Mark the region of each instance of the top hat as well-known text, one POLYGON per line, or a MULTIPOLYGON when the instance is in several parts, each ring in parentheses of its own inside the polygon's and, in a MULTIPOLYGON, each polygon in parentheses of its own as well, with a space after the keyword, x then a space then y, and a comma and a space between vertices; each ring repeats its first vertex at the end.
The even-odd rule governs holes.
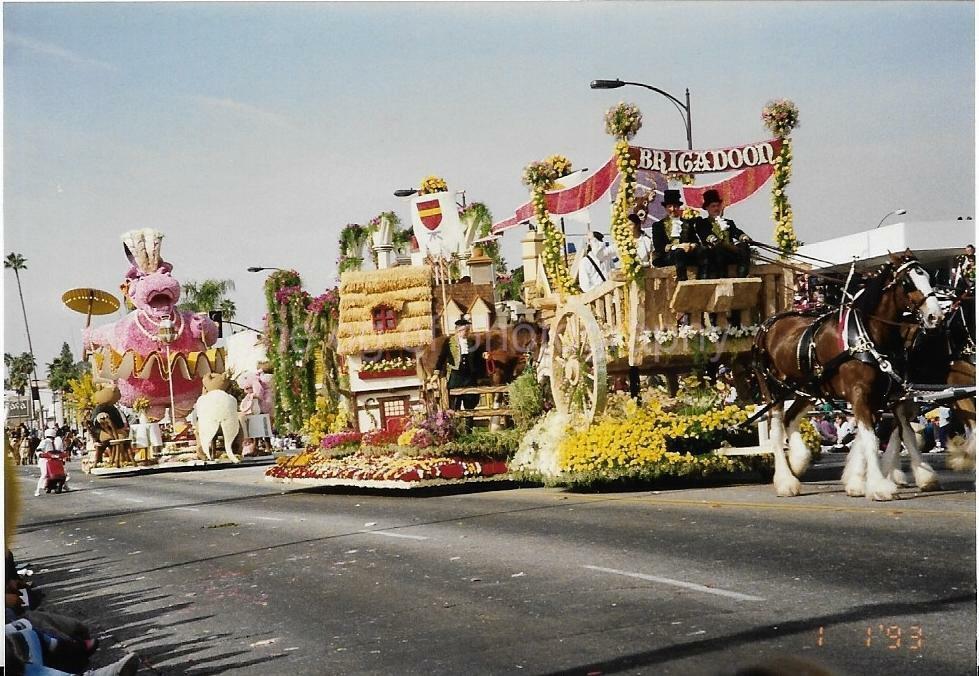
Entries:
POLYGON ((460 317, 459 319, 454 322, 456 323, 454 323, 456 327, 467 326, 471 325, 470 321, 464 317, 460 317))
POLYGON ((703 197, 703 208, 706 208, 709 204, 722 202, 723 201, 718 191, 713 189, 709 189, 704 192, 703 197))
POLYGON ((664 197, 662 203, 664 206, 671 205, 682 205, 683 203, 681 196, 680 190, 668 189, 664 193, 664 197))

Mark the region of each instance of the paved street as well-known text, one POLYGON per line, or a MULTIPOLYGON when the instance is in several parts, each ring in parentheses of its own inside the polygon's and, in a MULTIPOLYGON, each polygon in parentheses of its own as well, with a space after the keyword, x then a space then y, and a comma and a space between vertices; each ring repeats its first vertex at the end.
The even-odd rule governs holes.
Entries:
POLYGON ((637 493, 582 494, 539 488, 403 496, 390 493, 286 490, 263 479, 263 467, 104 479, 84 477, 75 464, 71 494, 31 497, 35 468, 19 468, 27 505, 14 551, 49 594, 48 609, 84 616, 101 631, 108 650, 103 661, 130 649, 141 654, 146 674, 573 673, 721 674, 770 655, 793 654, 813 659, 842 674, 974 674, 976 639, 976 534, 974 476, 941 472, 946 491, 923 495, 906 488, 894 504, 847 498, 835 481, 809 481, 801 498, 777 499, 768 485, 637 493))

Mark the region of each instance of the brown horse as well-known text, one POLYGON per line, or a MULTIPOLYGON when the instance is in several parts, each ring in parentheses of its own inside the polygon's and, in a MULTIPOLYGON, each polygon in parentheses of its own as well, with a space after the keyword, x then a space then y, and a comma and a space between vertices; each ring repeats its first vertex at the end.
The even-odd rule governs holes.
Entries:
MULTIPOLYGON (((536 360, 543 346, 543 330, 538 325, 526 322, 522 322, 505 328, 495 328, 485 332, 473 332, 470 337, 475 341, 477 349, 483 353, 485 360, 485 376, 480 379, 482 384, 498 386, 508 384, 524 370, 529 359, 536 360)), ((436 365, 446 343, 453 336, 440 336, 435 338, 418 357, 418 363, 423 383, 428 384, 434 374, 436 365)), ((432 390, 423 384, 423 400, 430 411, 441 406, 446 406, 447 402, 437 402, 431 395, 432 390)))
MULTIPOLYGON (((908 383, 936 385, 944 384, 954 387, 976 386, 975 343, 961 306, 963 302, 974 304, 974 297, 957 299, 947 313, 939 331, 922 331, 919 326, 908 326, 902 330, 907 351, 904 368, 904 378, 908 383)), ((895 425, 882 460, 883 473, 899 485, 908 485, 907 479, 900 468, 899 453, 902 444, 908 451, 914 480, 920 491, 936 490, 940 488, 936 474, 929 464, 923 460, 911 422, 918 414, 918 408, 911 400, 903 399, 894 406, 895 425)), ((954 417, 962 424, 966 431, 965 439, 957 439, 949 445, 949 467, 962 470, 974 468, 975 446, 975 397, 954 400, 948 404, 954 417)))
POLYGON ((808 466, 810 455, 799 430, 801 418, 817 399, 846 399, 850 404, 858 426, 853 444, 858 453, 852 453, 843 472, 847 495, 864 495, 875 500, 891 500, 897 486, 882 473, 877 454, 878 445, 874 430, 875 414, 886 407, 900 382, 886 356, 901 353, 903 343, 900 331, 902 313, 913 310, 924 328, 934 328, 944 317, 926 273, 910 250, 901 255, 892 255, 848 305, 821 316, 796 312, 780 313, 769 319, 756 337, 753 354, 755 371, 764 398, 774 405, 769 415, 775 459, 774 485, 779 496, 798 496, 801 486, 798 478, 808 466), (783 417, 782 404, 789 399, 795 399, 783 417), (788 436, 789 458, 783 453, 788 436))

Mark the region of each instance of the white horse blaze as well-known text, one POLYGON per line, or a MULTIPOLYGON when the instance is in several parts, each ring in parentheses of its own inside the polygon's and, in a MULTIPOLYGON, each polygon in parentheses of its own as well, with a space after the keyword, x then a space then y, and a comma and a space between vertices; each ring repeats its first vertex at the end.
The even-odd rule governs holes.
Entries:
POLYGON ((944 317, 944 313, 932 289, 928 275, 919 267, 915 266, 907 271, 908 275, 916 289, 925 296, 925 300, 919 310, 922 316, 922 325, 926 328, 935 328, 941 321, 944 317))

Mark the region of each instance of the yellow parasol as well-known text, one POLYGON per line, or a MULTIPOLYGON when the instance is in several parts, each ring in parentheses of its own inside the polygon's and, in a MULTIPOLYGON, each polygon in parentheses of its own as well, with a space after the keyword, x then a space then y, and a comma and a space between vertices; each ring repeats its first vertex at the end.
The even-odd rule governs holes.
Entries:
POLYGON ((111 293, 97 289, 87 288, 76 288, 65 292, 62 297, 62 301, 68 308, 80 313, 86 314, 86 329, 90 324, 92 315, 105 315, 110 314, 118 310, 120 306, 119 300, 111 293))

